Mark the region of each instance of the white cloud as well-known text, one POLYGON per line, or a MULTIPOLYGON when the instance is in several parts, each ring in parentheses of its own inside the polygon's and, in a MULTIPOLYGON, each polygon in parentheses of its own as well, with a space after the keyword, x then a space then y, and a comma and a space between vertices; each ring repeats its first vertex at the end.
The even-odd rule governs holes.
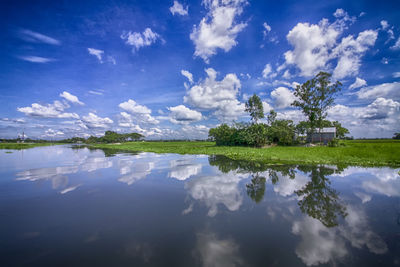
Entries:
MULTIPOLYGON (((130 99, 128 101, 120 103, 119 106, 122 109, 130 113, 130 114, 123 112, 121 113, 123 121, 122 123, 126 123, 131 124, 134 122, 137 124, 158 124, 159 122, 158 120, 151 116, 151 109, 143 105, 141 105, 137 104, 134 100, 130 99), (128 117, 129 114, 129 119, 128 117)), ((134 127, 132 126, 124 126, 127 127, 134 127)))
POLYGON ((400 72, 394 72, 393 75, 394 78, 400 78, 400 72))
POLYGON ((356 77, 356 79, 354 83, 349 86, 349 89, 354 89, 362 87, 367 85, 367 82, 364 80, 358 77, 356 77))
POLYGON ((184 15, 188 15, 188 7, 187 5, 185 9, 182 4, 181 5, 178 1, 174 1, 173 7, 172 5, 169 9, 170 11, 173 15, 178 14, 184 16, 184 15))
POLYGON ((83 123, 90 129, 97 128, 109 128, 113 122, 110 118, 106 117, 104 118, 100 117, 95 114, 90 112, 87 116, 83 116, 82 119, 83 123))
POLYGON ((269 25, 265 22, 264 21, 263 26, 264 28, 263 33, 264 39, 267 35, 271 30, 271 26, 269 25))
POLYGON ((123 32, 120 38, 127 41, 124 42, 132 47, 133 45, 132 52, 137 52, 140 48, 152 45, 154 43, 158 40, 162 38, 161 37, 158 33, 152 31, 151 28, 146 28, 142 33, 138 32, 130 32, 132 31, 127 32, 123 32))
POLYGON ((208 76, 204 81, 201 81, 190 88, 184 98, 184 102, 188 103, 197 108, 205 110, 215 110, 214 115, 223 120, 227 120, 236 118, 244 114, 244 105, 237 100, 237 96, 241 85, 240 81, 235 74, 228 74, 220 81, 216 81, 217 73, 212 67, 205 70, 208 76))
POLYGON ((383 30, 387 29, 389 26, 388 22, 384 20, 383 19, 380 23, 383 30))
POLYGON ((385 83, 377 85, 371 86, 366 87, 357 92, 358 97, 361 99, 373 99, 379 97, 388 97, 400 100, 400 82, 393 82, 391 83, 385 83))
POLYGON ((56 60, 52 58, 48 58, 36 56, 20 56, 19 58, 23 60, 35 63, 45 63, 54 61, 56 60))
POLYGON ((399 37, 396 42, 392 47, 389 47, 393 50, 397 50, 400 49, 400 37, 399 37))
POLYGON ((191 84, 192 82, 193 84, 193 77, 192 73, 188 72, 190 71, 185 70, 181 70, 181 74, 187 78, 191 84))
POLYGON ((43 136, 44 137, 56 137, 63 136, 64 134, 63 132, 58 130, 49 129, 47 130, 46 130, 43 136))
POLYGON ((400 115, 399 106, 400 108, 400 103, 391 99, 378 98, 368 105, 363 107, 350 107, 342 105, 334 105, 328 112, 328 120, 337 120, 341 122, 343 126, 349 129, 351 135, 358 137, 364 137, 371 138, 379 136, 382 137, 391 137, 396 130, 400 130, 398 123, 398 119, 400 115), (368 131, 364 130, 368 128, 368 131))
POLYGON ((268 78, 272 78, 276 76, 277 75, 273 75, 272 73, 272 69, 270 64, 266 64, 263 71, 262 70, 262 74, 263 78, 267 79, 268 78))
POLYGON ((194 26, 192 33, 190 35, 190 39, 195 43, 195 51, 194 55, 202 58, 207 63, 209 62, 209 58, 217 53, 218 48, 227 52, 238 43, 236 41, 237 34, 245 28, 247 24, 245 23, 238 23, 234 20, 243 12, 243 6, 247 4, 247 1, 243 0, 226 0, 222 1, 216 0, 204 0, 203 3, 208 10, 207 16, 202 19, 199 25, 194 26))
POLYGON ((73 95, 66 91, 65 91, 59 95, 64 98, 68 101, 72 103, 78 104, 80 105, 84 105, 84 103, 80 101, 79 100, 77 96, 73 95))
POLYGON ((128 101, 120 103, 119 106, 120 108, 129 112, 133 114, 151 114, 151 110, 145 106, 137 104, 134 100, 130 99, 128 101))
POLYGON ((336 42, 336 40, 340 33, 339 30, 331 26, 326 19, 322 19, 318 25, 306 23, 299 23, 287 34, 287 39, 294 48, 294 50, 289 50, 284 54, 287 65, 294 64, 299 68, 303 76, 313 76, 317 71, 325 68, 330 57, 330 50, 336 42))
POLYGON ((105 52, 102 50, 92 48, 88 48, 88 51, 90 55, 94 55, 99 61, 101 63, 103 63, 102 58, 102 54, 105 52))
POLYGON ((275 107, 278 108, 283 108, 290 107, 291 105, 295 100, 296 99, 292 91, 285 87, 278 87, 271 92, 271 96, 275 101, 275 107))
POLYGON ((333 15, 337 18, 332 24, 326 19, 322 19, 319 24, 299 23, 288 33, 287 38, 289 42, 295 49, 285 52, 285 64, 281 67, 283 68, 289 65, 294 65, 298 67, 302 76, 311 76, 322 70, 331 69, 330 61, 337 58, 337 64, 333 71, 334 77, 338 79, 358 74, 361 63, 361 59, 369 48, 374 45, 377 37, 377 31, 373 30, 367 30, 360 33, 356 39, 351 35, 342 39, 338 45, 337 40, 346 28, 347 30, 347 25, 355 21, 355 17, 349 17, 347 13, 342 9, 338 9, 333 15))
POLYGON ((19 31, 19 33, 21 38, 26 41, 38 43, 44 43, 54 45, 59 45, 62 43, 61 42, 53 38, 40 33, 36 32, 26 29, 23 29, 19 31))
POLYGON ((188 108, 183 105, 179 105, 177 106, 168 108, 170 111, 170 120, 172 123, 179 124, 185 124, 201 120, 203 115, 199 112, 188 108))
POLYGON ((351 35, 346 37, 342 39, 341 43, 333 50, 333 55, 338 57, 338 62, 336 67, 333 72, 333 77, 337 79, 343 78, 347 76, 352 76, 358 74, 359 69, 361 64, 361 58, 368 49, 375 44, 378 34, 376 31, 371 30, 367 30, 360 33, 356 39, 351 35))
POLYGON ((386 20, 382 20, 380 23, 381 25, 381 29, 386 32, 387 32, 388 36, 388 38, 385 43, 385 44, 389 42, 394 39, 395 39, 394 32, 393 33, 394 26, 390 27, 390 25, 386 20))
POLYGON ((79 119, 79 115, 75 113, 65 113, 64 110, 70 107, 66 104, 59 101, 54 101, 53 104, 48 104, 42 105, 37 103, 33 103, 30 107, 25 107, 17 108, 18 111, 23 113, 28 116, 47 118, 72 118, 79 119))

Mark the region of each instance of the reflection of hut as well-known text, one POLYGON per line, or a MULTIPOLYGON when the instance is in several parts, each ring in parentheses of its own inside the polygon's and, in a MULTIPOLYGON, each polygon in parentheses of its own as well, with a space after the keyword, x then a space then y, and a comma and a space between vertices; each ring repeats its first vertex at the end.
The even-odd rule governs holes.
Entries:
POLYGON ((328 128, 317 129, 315 130, 317 131, 312 134, 308 134, 307 138, 307 142, 313 143, 316 142, 321 142, 325 144, 326 144, 333 139, 336 138, 336 128, 334 127, 330 127, 328 128))

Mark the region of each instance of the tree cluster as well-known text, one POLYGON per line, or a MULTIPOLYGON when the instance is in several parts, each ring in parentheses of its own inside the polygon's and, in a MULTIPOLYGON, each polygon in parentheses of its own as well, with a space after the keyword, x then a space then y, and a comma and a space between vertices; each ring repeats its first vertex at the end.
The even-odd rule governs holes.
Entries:
POLYGON ((86 143, 90 144, 97 143, 118 143, 130 141, 136 141, 140 140, 145 137, 144 136, 138 133, 130 133, 120 134, 116 132, 112 131, 106 131, 104 135, 104 136, 99 137, 91 136, 87 139, 79 137, 75 137, 61 140, 58 142, 63 143, 86 143))

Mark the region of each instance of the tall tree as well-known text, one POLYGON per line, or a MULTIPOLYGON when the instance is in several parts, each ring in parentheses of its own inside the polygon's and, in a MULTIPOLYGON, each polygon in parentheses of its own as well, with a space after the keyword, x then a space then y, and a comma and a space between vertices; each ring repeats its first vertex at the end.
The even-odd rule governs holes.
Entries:
POLYGON ((249 98, 249 99, 245 104, 245 111, 250 113, 251 119, 253 123, 257 123, 259 119, 264 118, 264 114, 263 107, 261 100, 255 93, 253 96, 249 98))
POLYGON ((321 130, 323 122, 327 115, 327 111, 334 103, 334 98, 335 94, 341 90, 341 84, 338 80, 334 83, 331 82, 331 74, 324 72, 319 72, 315 77, 307 81, 301 85, 298 85, 294 92, 297 99, 292 103, 292 107, 293 106, 301 108, 303 112, 306 116, 310 125, 311 129, 311 133, 313 133, 317 127, 321 130))

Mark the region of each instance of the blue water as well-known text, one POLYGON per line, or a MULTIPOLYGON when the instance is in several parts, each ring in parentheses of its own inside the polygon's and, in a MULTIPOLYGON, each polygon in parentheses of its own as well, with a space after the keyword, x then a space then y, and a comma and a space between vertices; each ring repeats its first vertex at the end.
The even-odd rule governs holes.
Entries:
POLYGON ((138 153, 113 153, 106 151, 66 146, 50 146, 17 151, 0 149, 0 266, 321 266, 395 266, 400 264, 400 182, 399 169, 387 168, 366 168, 337 166, 264 165, 232 160, 219 156, 138 153))

